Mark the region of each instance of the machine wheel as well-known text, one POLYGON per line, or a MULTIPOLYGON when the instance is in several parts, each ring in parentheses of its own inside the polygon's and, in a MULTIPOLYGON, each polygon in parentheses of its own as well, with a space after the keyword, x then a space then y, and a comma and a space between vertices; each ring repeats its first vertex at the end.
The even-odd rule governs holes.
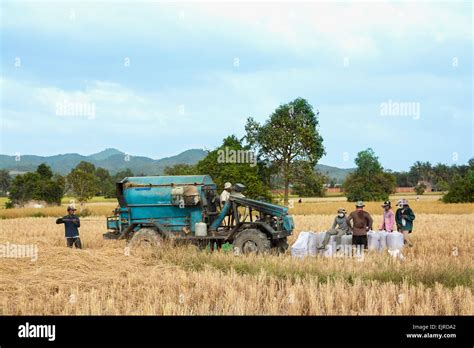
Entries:
POLYGON ((234 252, 236 254, 265 253, 271 251, 271 242, 268 238, 266 234, 256 229, 247 229, 238 233, 233 242, 234 252))
POLYGON ((275 253, 279 254, 280 253, 282 254, 286 252, 289 246, 288 242, 286 237, 281 239, 280 239, 275 242, 274 246, 273 250, 274 248, 275 253))
POLYGON ((143 228, 136 232, 135 232, 129 242, 130 247, 140 246, 144 246, 161 247, 163 243, 163 238, 155 229, 149 228, 143 228))

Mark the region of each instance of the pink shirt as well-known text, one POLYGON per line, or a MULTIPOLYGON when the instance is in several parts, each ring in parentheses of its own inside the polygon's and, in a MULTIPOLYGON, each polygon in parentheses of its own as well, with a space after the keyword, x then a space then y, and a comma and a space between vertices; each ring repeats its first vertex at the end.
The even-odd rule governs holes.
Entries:
POLYGON ((383 219, 383 221, 380 227, 381 230, 392 231, 394 230, 395 222, 395 216, 394 212, 390 209, 388 210, 384 210, 383 219))

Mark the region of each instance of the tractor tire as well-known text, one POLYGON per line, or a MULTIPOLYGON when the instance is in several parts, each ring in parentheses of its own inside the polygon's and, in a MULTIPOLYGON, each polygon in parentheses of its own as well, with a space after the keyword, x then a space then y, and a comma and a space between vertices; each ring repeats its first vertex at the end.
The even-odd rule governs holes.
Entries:
POLYGON ((163 246, 163 238, 155 229, 151 228, 143 228, 136 232, 135 232, 129 242, 129 246, 134 247, 140 246, 161 247, 163 246))
POLYGON ((258 254, 262 254, 270 252, 271 248, 271 242, 268 238, 266 234, 256 229, 247 229, 238 233, 233 242, 234 254, 238 255, 243 254, 249 254, 253 253, 258 254))
POLYGON ((275 253, 276 254, 283 254, 288 250, 289 246, 288 242, 286 237, 281 239, 280 239, 274 243, 273 250, 275 253))

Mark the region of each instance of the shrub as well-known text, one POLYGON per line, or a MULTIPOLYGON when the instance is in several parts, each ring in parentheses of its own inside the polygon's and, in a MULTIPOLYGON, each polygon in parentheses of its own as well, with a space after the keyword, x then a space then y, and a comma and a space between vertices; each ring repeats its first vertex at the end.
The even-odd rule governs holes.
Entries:
POLYGON ((443 202, 448 203, 458 203, 467 202, 471 203, 474 202, 474 170, 469 170, 469 172, 464 176, 457 175, 449 186, 449 191, 442 198, 443 202))
POLYGON ((423 195, 426 189, 426 185, 424 183, 421 183, 417 184, 414 188, 417 195, 423 195))
POLYGON ((369 148, 367 150, 359 152, 355 161, 357 168, 353 173, 349 174, 344 182, 343 187, 348 201, 352 202, 360 200, 367 201, 379 201, 388 200, 389 194, 394 192, 396 184, 396 179, 394 175, 384 170, 375 154, 373 150, 369 148))
POLYGON ((90 209, 86 208, 84 208, 78 215, 78 216, 83 217, 91 216, 92 215, 92 211, 90 209))

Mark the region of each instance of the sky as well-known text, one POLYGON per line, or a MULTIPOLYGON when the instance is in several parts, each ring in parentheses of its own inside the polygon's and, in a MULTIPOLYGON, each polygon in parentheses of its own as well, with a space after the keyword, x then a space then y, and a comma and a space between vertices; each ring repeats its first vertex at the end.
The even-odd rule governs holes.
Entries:
POLYGON ((319 113, 319 129, 327 153, 319 163, 345 168, 353 167, 357 152, 372 147, 384 167, 394 170, 406 170, 417 160, 450 164, 464 164, 473 156, 473 51, 472 2, 374 2, 245 2, 63 1, 7 1, 1 1, 0 153, 10 155, 76 153, 87 155, 109 148, 116 148, 128 154, 160 158, 174 155, 191 148, 214 149, 231 133, 243 138, 245 122, 249 116, 263 123, 278 106, 300 97, 305 98, 319 113))

